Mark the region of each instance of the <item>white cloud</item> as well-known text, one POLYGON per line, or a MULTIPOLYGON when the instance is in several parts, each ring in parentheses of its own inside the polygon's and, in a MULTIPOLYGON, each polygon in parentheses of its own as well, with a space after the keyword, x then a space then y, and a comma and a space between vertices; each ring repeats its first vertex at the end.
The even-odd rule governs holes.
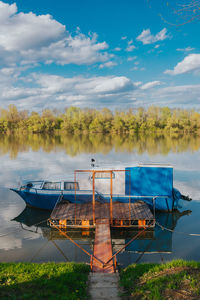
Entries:
POLYGON ((187 85, 160 87, 159 86, 155 89, 141 90, 136 90, 135 93, 136 96, 138 101, 135 104, 143 106, 144 105, 150 105, 150 104, 162 106, 176 107, 185 108, 187 109, 192 107, 198 109, 200 106, 200 85, 195 85, 190 84, 192 85, 187 85), (146 93, 142 94, 141 93, 142 91, 146 93))
POLYGON ((121 40, 126 40, 127 38, 127 36, 123 36, 122 35, 121 40))
POLYGON ((112 61, 108 61, 108 62, 101 64, 100 64, 99 68, 101 69, 107 67, 105 68, 110 68, 117 65, 117 63, 112 61))
POLYGON ((136 47, 133 45, 129 45, 126 49, 127 52, 132 52, 136 47))
POLYGON ((134 82, 134 83, 135 86, 139 86, 143 83, 140 81, 136 82, 134 82))
POLYGON ((159 81, 151 81, 153 82, 149 82, 145 84, 140 87, 143 91, 144 90, 152 88, 156 86, 158 86, 162 83, 159 81))
POLYGON ((164 40, 169 37, 166 33, 167 33, 167 29, 165 28, 163 29, 155 35, 152 35, 150 29, 143 30, 141 34, 135 39, 139 41, 140 41, 144 44, 147 45, 145 44, 150 44, 160 41, 164 40))
POLYGON ((21 64, 31 64, 39 62, 50 63, 54 62, 62 65, 71 63, 78 64, 88 64, 105 61, 109 59, 109 55, 102 51, 108 48, 107 42, 97 42, 97 35, 94 34, 86 36, 79 31, 78 30, 74 36, 67 31, 65 26, 58 22, 49 15, 37 15, 31 12, 27 13, 22 12, 18 13, 16 4, 10 5, 0 1, 0 64, 3 66, 20 63, 21 64))
POLYGON ((115 51, 121 51, 121 48, 119 47, 114 48, 115 51))
POLYGON ((183 59, 183 60, 176 65, 173 70, 166 70, 164 73, 166 74, 175 75, 187 73, 192 72, 198 70, 200 70, 200 54, 191 54, 187 56, 183 59))
POLYGON ((13 15, 17 12, 17 8, 15 3, 10 5, 1 1, 0 4, 0 22, 2 22, 6 20, 8 18, 13 15))
POLYGON ((133 44, 133 40, 129 40, 131 41, 128 41, 128 45, 126 49, 127 52, 131 52, 132 51, 136 48, 133 44))
POLYGON ((175 50, 179 51, 184 52, 189 52, 194 50, 196 48, 189 47, 185 47, 187 48, 178 48, 175 50))
MULTIPOLYGON (((82 76, 66 77, 54 75, 33 73, 25 77, 26 82, 20 82, 25 79, 20 77, 13 78, 12 70, 4 70, 2 75, 0 71, 0 91, 1 107, 6 107, 10 104, 15 104, 19 109, 23 109, 40 111, 46 108, 57 108, 62 110, 67 106, 92 107, 100 108, 104 107, 115 108, 127 108, 130 106, 147 106, 152 104, 157 105, 166 105, 172 107, 195 107, 200 108, 200 85, 189 85, 161 87, 162 82, 157 80, 145 83, 134 81, 124 76, 100 76, 86 77, 82 76)), ((135 65, 135 70, 143 71, 135 65)))
POLYGON ((39 111, 46 108, 57 108, 64 109, 65 106, 75 105, 83 107, 93 105, 97 107, 105 106, 105 102, 109 106, 119 103, 123 103, 124 100, 129 101, 125 96, 136 88, 132 81, 128 78, 124 76, 98 76, 89 78, 81 76, 77 76, 70 78, 60 76, 44 74, 36 74, 36 73, 26 77, 27 80, 25 88, 20 82, 19 78, 17 82, 17 86, 15 86, 15 82, 9 81, 9 77, 4 81, 1 82, 1 76, 0 79, 0 90, 1 108, 14 103, 20 109, 28 109, 39 111))
POLYGON ((138 58, 136 57, 138 56, 130 56, 132 57, 128 57, 127 60, 128 61, 132 61, 138 58))

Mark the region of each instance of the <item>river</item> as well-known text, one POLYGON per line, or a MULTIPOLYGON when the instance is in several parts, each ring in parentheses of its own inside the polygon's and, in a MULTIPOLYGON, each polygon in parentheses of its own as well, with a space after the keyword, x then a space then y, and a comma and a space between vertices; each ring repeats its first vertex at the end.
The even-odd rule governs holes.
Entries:
MULTIPOLYGON (((27 262, 66 261, 89 262, 89 258, 69 241, 55 235, 46 225, 46 221, 37 226, 31 225, 48 218, 48 213, 29 209, 25 209, 25 205, 22 199, 8 188, 18 186, 22 180, 53 179, 64 179, 73 174, 74 169, 90 169, 91 158, 95 158, 95 163, 100 166, 131 165, 137 163, 166 163, 172 165, 174 169, 174 186, 180 190, 182 194, 188 195, 194 200, 185 203, 180 208, 180 214, 158 214, 157 218, 161 224, 173 231, 163 230, 157 225, 154 231, 136 241, 118 255, 118 264, 124 266, 136 262, 155 262, 166 261, 177 258, 200 260, 200 236, 189 235, 191 233, 200 234, 200 140, 197 136, 152 134, 154 135, 112 136, 95 135, 85 136, 70 136, 58 134, 53 136, 27 135, 22 133, 18 135, 6 135, 0 136, 0 164, 1 168, 0 179, 0 261, 9 262, 27 262)), ((92 254, 93 233, 83 232, 74 232, 74 239, 92 254)), ((112 233, 114 252, 121 248, 131 237, 131 232, 114 231, 112 233)))

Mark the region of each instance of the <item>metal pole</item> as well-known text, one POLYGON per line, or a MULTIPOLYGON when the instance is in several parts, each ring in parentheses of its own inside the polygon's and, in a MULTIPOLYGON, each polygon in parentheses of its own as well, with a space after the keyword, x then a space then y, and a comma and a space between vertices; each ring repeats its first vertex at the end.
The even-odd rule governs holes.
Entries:
POLYGON ((113 210, 112 201, 112 191, 113 187, 112 189, 113 184, 112 175, 112 171, 110 171, 110 221, 112 225, 113 223, 113 219, 112 208, 113 210))
POLYGON ((74 173, 74 177, 75 191, 75 226, 76 224, 76 169, 74 173))
MULTIPOLYGON (((130 196, 131 192, 131 173, 130 172, 132 171, 129 170, 129 225, 131 225, 131 200, 130 196)), ((126 173, 126 170, 125 171, 126 173)))
POLYGON ((93 211, 93 225, 95 225, 95 171, 92 171, 93 181, 93 199, 92 203, 93 211))
POLYGON ((146 228, 144 229, 138 233, 135 235, 137 236, 135 236, 126 244, 119 250, 113 255, 112 256, 108 261, 104 263, 104 267, 106 265, 118 254, 130 244, 138 237, 146 230, 146 228))
MULTIPOLYGON (((67 233, 63 231, 49 219, 48 219, 50 223, 55 228, 64 236, 68 238, 66 239, 68 239, 80 249, 87 254, 91 258, 92 255, 93 259, 94 260, 99 263, 103 266, 104 262, 103 262, 99 259, 95 257, 95 256, 91 254, 86 250, 83 248, 71 238, 67 235, 67 233)), ((49 240, 48 241, 49 243, 49 240)))

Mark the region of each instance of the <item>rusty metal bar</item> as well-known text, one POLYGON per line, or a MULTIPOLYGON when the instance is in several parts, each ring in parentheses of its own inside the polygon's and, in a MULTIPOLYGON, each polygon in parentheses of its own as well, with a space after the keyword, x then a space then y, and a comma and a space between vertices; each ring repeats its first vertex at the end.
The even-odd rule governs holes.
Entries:
POLYGON ((67 261, 69 262, 69 260, 66 256, 62 250, 56 243, 54 240, 51 240, 51 241, 55 246, 58 250, 63 256, 66 260, 67 261))
POLYGON ((91 271, 92 273, 93 265, 93 255, 91 255, 90 260, 90 265, 91 271))
POLYGON ((86 250, 83 248, 71 238, 68 236, 66 232, 64 232, 56 225, 49 219, 48 220, 57 230, 74 244, 91 258, 95 260, 103 266, 104 264, 104 262, 103 262, 99 259, 95 257, 95 256, 91 254, 86 250))
POLYGON ((75 188, 75 226, 76 224, 76 169, 74 172, 74 176, 75 188))
POLYGON ((116 272, 117 267, 117 263, 116 256, 114 256, 114 271, 116 272))
POLYGON ((110 173, 110 221, 112 225, 113 223, 113 212, 112 197, 113 184, 112 175, 113 174, 111 170, 110 173))
POLYGON ((94 170, 96 171, 92 170, 76 170, 76 172, 91 172, 102 173, 100 172, 106 173, 110 173, 111 171, 114 172, 123 172, 126 170, 121 170, 114 169, 110 170, 94 170))
POLYGON ((93 225, 95 225, 95 171, 91 172, 94 174, 92 174, 93 178, 93 198, 92 202, 93 216, 93 225))
POLYGON ((131 196, 130 198, 131 190, 131 175, 130 170, 128 170, 129 172, 129 224, 131 224, 131 196))
POLYGON ((138 237, 147 229, 145 228, 141 231, 135 236, 126 244, 112 256, 104 265, 108 264, 112 259, 115 259, 113 258, 117 255, 131 243, 138 237))

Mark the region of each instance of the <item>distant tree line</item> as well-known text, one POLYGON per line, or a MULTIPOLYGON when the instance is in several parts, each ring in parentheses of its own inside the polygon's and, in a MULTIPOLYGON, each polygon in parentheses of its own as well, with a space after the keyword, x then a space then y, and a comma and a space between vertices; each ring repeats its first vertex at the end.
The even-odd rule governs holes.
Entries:
POLYGON ((6 109, 0 109, 0 132, 2 133, 20 131, 27 131, 33 133, 48 133, 60 130, 67 132, 68 134, 107 133, 113 134, 118 133, 125 133, 133 134, 137 132, 152 131, 158 131, 187 132, 187 133, 192 132, 200 134, 200 113, 193 110, 175 109, 171 109, 167 107, 160 107, 152 106, 146 109, 142 108, 134 109, 130 109, 126 111, 121 111, 117 110, 113 112, 106 108, 101 110, 91 109, 82 109, 75 107, 66 108, 64 113, 58 113, 58 111, 46 109, 42 113, 23 111, 18 111, 15 105, 11 105, 6 109))

